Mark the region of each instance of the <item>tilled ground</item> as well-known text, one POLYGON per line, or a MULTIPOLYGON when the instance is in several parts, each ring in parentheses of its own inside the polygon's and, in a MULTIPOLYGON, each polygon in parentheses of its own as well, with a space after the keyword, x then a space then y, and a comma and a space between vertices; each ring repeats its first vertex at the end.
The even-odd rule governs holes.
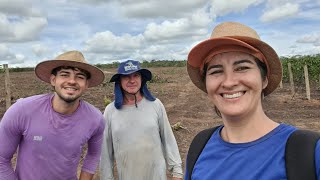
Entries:
MULTIPOLYGON (((185 158, 187 151, 192 139, 200 130, 221 124, 220 118, 215 115, 212 105, 205 94, 199 90, 193 85, 188 76, 185 67, 169 67, 167 68, 150 68, 154 76, 154 82, 149 84, 152 93, 162 101, 166 108, 171 125, 173 125, 179 122, 183 128, 175 131, 174 132, 177 141, 184 167, 185 158)), ((284 84, 284 88, 279 88, 273 93, 264 99, 263 103, 266 114, 271 118, 278 122, 291 124, 301 128, 313 130, 320 132, 320 124, 319 120, 320 114, 320 92, 316 85, 311 86, 312 90, 311 96, 312 100, 307 100, 304 91, 303 85, 296 88, 296 94, 292 97, 288 84, 284 84)), ((21 72, 19 73, 10 73, 12 100, 12 104, 19 98, 25 97, 38 94, 51 92, 51 87, 37 79, 33 72, 21 72)), ((113 84, 107 83, 111 76, 116 70, 114 69, 109 69, 105 71, 106 77, 104 84, 90 89, 84 94, 84 99, 97 107, 103 112, 105 107, 104 100, 106 98, 113 100, 113 84)), ((5 111, 5 101, 4 78, 4 74, 0 74, 0 81, 4 85, 0 87, 0 119, 5 111)), ((99 171, 94 178, 99 180, 99 171)))

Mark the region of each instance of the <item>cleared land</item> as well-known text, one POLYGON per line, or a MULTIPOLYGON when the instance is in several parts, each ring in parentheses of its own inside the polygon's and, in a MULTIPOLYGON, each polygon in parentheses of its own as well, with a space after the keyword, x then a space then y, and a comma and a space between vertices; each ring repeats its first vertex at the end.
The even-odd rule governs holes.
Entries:
MULTIPOLYGON (((171 67, 167 68, 150 68, 154 76, 154 81, 148 85, 152 93, 162 101, 166 108, 171 125, 180 122, 184 128, 174 131, 175 136, 177 140, 182 159, 184 164, 187 151, 192 139, 200 130, 221 124, 221 120, 215 114, 213 108, 206 95, 195 87, 190 80, 187 74, 185 67, 171 67)), ((297 92, 292 98, 288 84, 284 84, 283 90, 278 88, 275 92, 264 99, 263 103, 266 114, 273 119, 278 122, 291 124, 301 128, 313 130, 320 132, 320 92, 315 85, 311 86, 311 96, 312 100, 308 101, 305 96, 304 85, 301 85, 295 89, 297 92)), ((25 97, 38 94, 51 92, 51 87, 37 79, 33 72, 20 72, 18 73, 10 73, 11 82, 12 102, 14 102, 19 98, 25 97)), ((84 99, 103 111, 105 107, 103 99, 106 97, 113 100, 113 84, 107 83, 116 69, 106 69, 106 79, 103 85, 88 90, 84 95, 84 99)), ((4 85, 0 87, 0 119, 5 111, 5 101, 4 78, 4 74, 0 74, 0 82, 4 85)), ((99 180, 99 171, 94 178, 99 180)))

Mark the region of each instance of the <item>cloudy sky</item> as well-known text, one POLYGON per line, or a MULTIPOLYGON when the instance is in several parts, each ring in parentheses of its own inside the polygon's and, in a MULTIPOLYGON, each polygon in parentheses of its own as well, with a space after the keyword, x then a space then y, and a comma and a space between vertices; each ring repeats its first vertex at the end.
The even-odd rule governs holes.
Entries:
POLYGON ((280 56, 288 56, 320 53, 320 0, 49 0, 0 0, 0 64, 9 63, 9 66, 32 67, 43 60, 52 59, 62 52, 75 49, 83 52, 87 60, 92 64, 113 62, 127 59, 148 60, 158 59, 175 60, 185 60, 190 49, 196 44, 209 37, 214 26, 219 23, 226 21, 237 21, 248 25, 254 28, 265 42, 269 43, 277 51, 280 56))

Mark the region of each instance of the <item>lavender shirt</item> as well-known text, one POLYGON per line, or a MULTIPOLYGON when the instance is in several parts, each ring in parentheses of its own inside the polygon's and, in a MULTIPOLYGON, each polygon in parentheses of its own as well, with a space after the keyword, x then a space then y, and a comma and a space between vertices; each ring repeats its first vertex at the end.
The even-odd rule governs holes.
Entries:
POLYGON ((88 142, 88 151, 82 167, 83 171, 94 174, 99 161, 104 128, 104 122, 102 114, 97 108, 84 101, 80 101, 80 105, 76 111, 70 115, 65 115, 55 112, 52 108, 51 101, 54 94, 47 94, 29 97, 19 100, 7 110, 0 124, 0 180, 73 180, 77 179, 77 169, 81 155, 83 146, 88 142), (15 171, 11 166, 11 158, 19 145, 15 171))

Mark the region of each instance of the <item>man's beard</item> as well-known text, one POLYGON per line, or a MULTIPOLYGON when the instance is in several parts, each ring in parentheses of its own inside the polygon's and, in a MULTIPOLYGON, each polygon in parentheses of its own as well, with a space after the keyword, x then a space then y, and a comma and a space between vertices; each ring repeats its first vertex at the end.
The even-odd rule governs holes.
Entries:
POLYGON ((61 94, 57 92, 56 93, 59 97, 61 99, 67 103, 70 104, 74 103, 74 102, 80 98, 81 94, 77 95, 78 96, 66 97, 61 94))

